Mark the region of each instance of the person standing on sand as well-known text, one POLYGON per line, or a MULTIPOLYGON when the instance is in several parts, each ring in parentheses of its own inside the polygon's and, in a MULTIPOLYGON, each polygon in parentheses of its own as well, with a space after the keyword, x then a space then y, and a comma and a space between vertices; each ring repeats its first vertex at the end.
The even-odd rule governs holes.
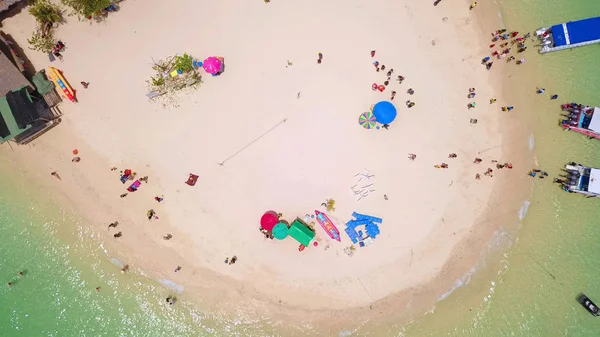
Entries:
POLYGON ((470 6, 469 10, 473 10, 477 5, 477 2, 473 2, 470 6))
POLYGON ((457 154, 453 153, 450 153, 448 156, 448 158, 457 158, 457 154))
POLYGON ((546 91, 545 90, 544 88, 540 88, 537 90, 537 94, 542 94, 546 91))
POLYGON ((491 98, 490 100, 490 104, 492 104, 496 103, 496 99, 495 98, 491 98))
POLYGON ((475 158, 473 163, 478 164, 482 162, 482 159, 480 158, 475 158))
POLYGON ((119 222, 117 221, 114 222, 108 225, 109 230, 111 227, 116 228, 118 226, 119 222))
POLYGON ((396 93, 396 91, 393 91, 391 92, 391 96, 390 100, 394 100, 396 93))
POLYGON ((62 180, 58 174, 57 171, 53 171, 52 173, 51 171, 51 175, 62 181, 62 180))
POLYGON ((558 97, 558 95, 554 94, 556 95, 551 96, 551 100, 556 100, 558 97))
POLYGON ((382 127, 383 128, 387 130, 389 130, 389 126, 391 125, 387 124, 383 124, 382 127))
POLYGON ((87 89, 89 85, 89 82, 80 81, 82 82, 80 82, 81 84, 84 88, 85 89, 87 89))
POLYGON ((163 201, 164 199, 165 198, 161 197, 156 196, 154 199, 158 202, 159 202, 159 203, 163 201))
POLYGON ((237 256, 235 255, 231 258, 231 262, 230 260, 229 265, 235 264, 237 260, 237 256))
POLYGON ((18 275, 19 277, 23 277, 24 276, 24 272, 23 271, 19 271, 18 275))
POLYGON ((323 55, 323 54, 319 52, 318 54, 318 58, 317 63, 320 64, 322 63, 323 55))
POLYGON ((122 236, 122 232, 121 231, 113 235, 115 239, 116 238, 120 238, 122 236))
POLYGON ((96 287, 95 289, 97 293, 99 293, 101 289, 100 287, 96 287))
POLYGON ((10 288, 13 284, 12 282, 8 282, 7 284, 10 288))
POLYGON ((417 155, 415 154, 410 153, 409 152, 408 157, 411 161, 414 161, 416 159, 417 155))

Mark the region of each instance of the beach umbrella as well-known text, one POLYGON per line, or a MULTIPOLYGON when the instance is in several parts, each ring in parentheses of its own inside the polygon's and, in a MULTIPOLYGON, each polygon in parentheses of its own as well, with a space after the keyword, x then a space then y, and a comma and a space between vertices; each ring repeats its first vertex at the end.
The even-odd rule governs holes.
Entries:
POLYGON ((359 124, 366 129, 370 129, 375 127, 376 121, 375 117, 372 112, 365 112, 359 116, 359 124))
POLYGON ((261 218, 260 222, 261 228, 262 228, 268 231, 272 231, 275 226, 276 226, 278 222, 278 218, 276 213, 269 211, 271 212, 266 212, 261 218))
POLYGON ((387 101, 381 101, 375 105, 373 109, 373 113, 375 117, 377 122, 381 124, 390 124, 395 120, 397 116, 397 112, 395 106, 391 102, 387 101))
POLYGON ((284 223, 278 223, 272 230, 272 234, 275 239, 281 240, 285 239, 288 235, 289 230, 286 224, 284 223))
POLYGON ((210 74, 215 75, 221 72, 223 67, 223 63, 219 58, 215 57, 208 57, 202 64, 202 66, 205 71, 210 74))

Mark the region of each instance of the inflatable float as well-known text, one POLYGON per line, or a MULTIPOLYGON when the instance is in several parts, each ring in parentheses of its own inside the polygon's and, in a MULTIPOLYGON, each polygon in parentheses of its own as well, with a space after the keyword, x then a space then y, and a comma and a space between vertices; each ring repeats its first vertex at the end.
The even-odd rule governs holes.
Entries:
POLYGON ((328 235, 333 239, 339 241, 337 242, 341 242, 340 233, 336 226, 333 223, 328 217, 327 215, 316 210, 315 209, 316 219, 328 235))
POLYGON ((54 83, 65 98, 75 103, 76 102, 75 95, 74 91, 58 69, 52 67, 48 67, 47 77, 54 83))

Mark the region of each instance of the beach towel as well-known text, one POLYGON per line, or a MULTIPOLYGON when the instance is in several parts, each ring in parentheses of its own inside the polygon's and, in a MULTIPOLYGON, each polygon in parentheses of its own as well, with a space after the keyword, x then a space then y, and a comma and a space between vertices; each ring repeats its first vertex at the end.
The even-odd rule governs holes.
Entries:
POLYGON ((137 190, 141 184, 142 183, 138 180, 137 180, 129 186, 127 190, 130 192, 134 192, 137 191, 137 190))
POLYGON ((188 181, 187 179, 186 184, 190 185, 191 186, 195 186, 196 183, 199 177, 198 175, 195 175, 191 173, 189 175, 188 181))
POLYGON ((124 185, 127 180, 128 180, 132 172, 130 169, 126 169, 123 173, 123 175, 121 175, 120 180, 124 185))

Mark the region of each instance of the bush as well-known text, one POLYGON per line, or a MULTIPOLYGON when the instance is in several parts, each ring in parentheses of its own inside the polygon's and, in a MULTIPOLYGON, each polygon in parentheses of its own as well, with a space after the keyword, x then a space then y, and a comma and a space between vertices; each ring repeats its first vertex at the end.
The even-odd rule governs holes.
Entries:
POLYGON ((29 12, 36 20, 36 21, 42 25, 58 23, 62 21, 61 10, 57 5, 51 3, 46 0, 36 0, 29 8, 29 12))
POLYGON ((61 0, 63 4, 72 8, 75 14, 82 18, 91 18, 96 17, 102 14, 104 9, 111 5, 111 0, 61 0))
POLYGON ((193 70, 193 61, 192 57, 187 54, 182 55, 184 56, 176 56, 175 59, 175 64, 174 68, 182 72, 183 73, 187 73, 193 70))
POLYGON ((45 33, 42 31, 42 27, 38 27, 34 32, 32 36, 28 41, 30 45, 30 49, 38 51, 45 53, 51 53, 56 43, 52 29, 45 33))

